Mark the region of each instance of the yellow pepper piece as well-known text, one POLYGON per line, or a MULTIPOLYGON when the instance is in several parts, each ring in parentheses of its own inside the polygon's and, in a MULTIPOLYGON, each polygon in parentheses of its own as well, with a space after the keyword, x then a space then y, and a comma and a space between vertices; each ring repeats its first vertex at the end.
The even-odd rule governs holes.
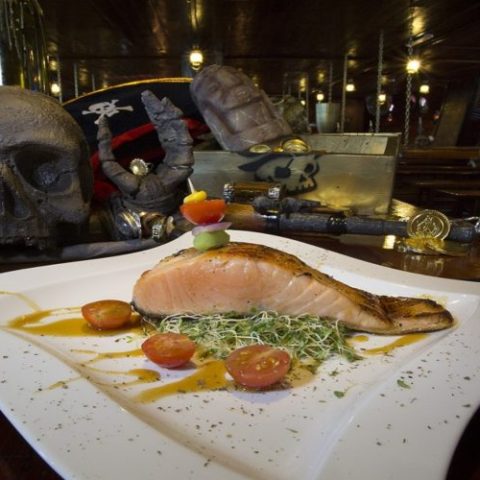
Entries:
POLYGON ((205 191, 201 190, 199 191, 195 191, 193 192, 189 195, 184 198, 183 202, 184 204, 193 203, 197 203, 207 199, 207 194, 205 191))

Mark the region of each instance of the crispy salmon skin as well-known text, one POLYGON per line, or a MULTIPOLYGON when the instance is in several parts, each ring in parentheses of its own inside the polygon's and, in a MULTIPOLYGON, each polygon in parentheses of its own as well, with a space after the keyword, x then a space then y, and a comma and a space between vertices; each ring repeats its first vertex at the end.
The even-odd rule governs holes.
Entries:
POLYGON ((399 334, 440 330, 453 326, 452 314, 433 300, 375 295, 347 285, 309 266, 293 255, 262 245, 232 242, 223 247, 203 252, 192 248, 183 250, 160 261, 154 268, 143 273, 134 286, 132 303, 135 309, 144 316, 155 317, 179 313, 202 314, 236 312, 240 314, 247 314, 255 310, 267 310, 289 315, 312 314, 338 321, 353 330, 381 334, 399 334))

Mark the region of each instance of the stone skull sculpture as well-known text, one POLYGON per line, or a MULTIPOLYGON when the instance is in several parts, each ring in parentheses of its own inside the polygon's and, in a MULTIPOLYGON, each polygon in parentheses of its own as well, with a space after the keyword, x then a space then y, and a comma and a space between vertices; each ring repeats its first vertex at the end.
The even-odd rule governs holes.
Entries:
POLYGON ((80 226, 88 219, 93 188, 93 175, 89 159, 88 144, 79 126, 57 101, 46 95, 15 87, 1 86, 0 91, 0 245, 21 245, 37 247, 41 249, 53 247, 60 241, 63 231, 71 230, 72 225, 80 226))

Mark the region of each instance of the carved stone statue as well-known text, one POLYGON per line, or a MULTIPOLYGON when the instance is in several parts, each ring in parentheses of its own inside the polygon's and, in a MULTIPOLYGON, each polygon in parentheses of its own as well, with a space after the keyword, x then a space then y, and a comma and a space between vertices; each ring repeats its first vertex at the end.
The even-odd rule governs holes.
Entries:
POLYGON ((274 106, 263 90, 259 89, 247 75, 231 67, 215 65, 211 65, 199 72, 192 81, 190 90, 194 101, 219 144, 226 150, 240 152, 248 150, 255 145, 269 143, 292 135, 292 129, 282 115, 274 106))
POLYGON ((86 140, 79 126, 56 100, 46 95, 17 87, 0 86, 0 245, 19 245, 36 247, 43 249, 54 247, 63 239, 63 229, 80 228, 88 219, 93 188, 93 177, 86 140))
POLYGON ((114 195, 111 199, 112 214, 116 217, 114 220, 121 231, 120 238, 128 238, 130 234, 121 225, 127 220, 141 228, 141 219, 148 213, 157 213, 163 215, 169 215, 177 209, 183 194, 179 187, 192 173, 193 158, 192 147, 193 142, 186 125, 181 119, 182 113, 167 97, 160 100, 150 91, 144 91, 141 96, 147 113, 157 132, 159 140, 165 152, 165 158, 153 170, 151 165, 138 158, 131 161, 129 171, 116 162, 111 146, 112 137, 106 117, 100 118, 98 131, 99 157, 103 172, 119 188, 119 195, 114 195))

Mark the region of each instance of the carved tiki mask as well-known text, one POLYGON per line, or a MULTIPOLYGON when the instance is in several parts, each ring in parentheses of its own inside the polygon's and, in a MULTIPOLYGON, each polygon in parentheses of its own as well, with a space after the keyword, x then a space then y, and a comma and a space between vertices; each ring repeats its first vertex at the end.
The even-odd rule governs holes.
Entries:
POLYGON ((248 150, 252 146, 278 139, 292 134, 292 130, 281 114, 275 108, 263 90, 259 89, 248 76, 233 68, 225 66, 211 65, 198 73, 192 82, 190 90, 194 101, 216 139, 224 149, 237 152, 248 150))
POLYGON ((55 246, 62 224, 80 225, 88 219, 90 201, 93 191, 93 176, 89 159, 88 146, 80 128, 74 120, 56 100, 45 95, 16 87, 1 86, 0 91, 0 245, 24 245, 45 248, 55 246))

